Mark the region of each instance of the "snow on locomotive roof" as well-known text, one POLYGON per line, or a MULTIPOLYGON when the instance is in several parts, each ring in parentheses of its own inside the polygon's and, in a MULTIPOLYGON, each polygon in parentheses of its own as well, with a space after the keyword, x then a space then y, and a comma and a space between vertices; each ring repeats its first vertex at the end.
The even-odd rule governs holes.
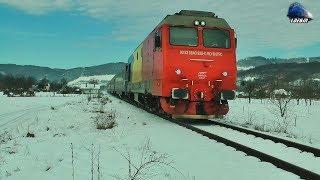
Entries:
POLYGON ((194 26, 194 21, 198 20, 199 21, 204 21, 206 22, 206 26, 213 27, 230 28, 230 27, 227 22, 223 19, 222 18, 218 18, 213 12, 197 11, 189 10, 182 10, 178 13, 173 14, 175 15, 168 15, 160 22, 158 26, 160 26, 163 24, 167 24, 175 26, 175 25, 194 26))

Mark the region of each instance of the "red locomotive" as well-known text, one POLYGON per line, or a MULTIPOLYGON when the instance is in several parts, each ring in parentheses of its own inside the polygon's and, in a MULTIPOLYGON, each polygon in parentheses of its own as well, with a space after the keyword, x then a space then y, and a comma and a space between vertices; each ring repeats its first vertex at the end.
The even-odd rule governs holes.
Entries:
POLYGON ((130 57, 125 69, 111 80, 107 88, 109 92, 139 103, 156 111, 162 111, 176 118, 182 117, 197 118, 211 118, 211 116, 217 116, 225 115, 229 109, 227 100, 235 99, 236 79, 237 72, 236 65, 236 48, 237 40, 234 31, 224 19, 217 17, 214 13, 210 12, 182 10, 178 13, 166 16, 137 48, 130 57))

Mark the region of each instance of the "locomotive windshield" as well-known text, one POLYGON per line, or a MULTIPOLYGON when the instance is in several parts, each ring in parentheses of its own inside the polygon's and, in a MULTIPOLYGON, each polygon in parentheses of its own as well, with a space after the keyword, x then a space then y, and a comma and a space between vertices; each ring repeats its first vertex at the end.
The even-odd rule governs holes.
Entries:
POLYGON ((204 29, 203 32, 203 37, 204 41, 203 43, 205 47, 222 48, 230 48, 230 38, 229 33, 227 30, 217 29, 204 29))
POLYGON ((176 27, 170 27, 170 44, 173 45, 193 46, 197 46, 198 44, 198 39, 197 30, 194 28, 176 27))

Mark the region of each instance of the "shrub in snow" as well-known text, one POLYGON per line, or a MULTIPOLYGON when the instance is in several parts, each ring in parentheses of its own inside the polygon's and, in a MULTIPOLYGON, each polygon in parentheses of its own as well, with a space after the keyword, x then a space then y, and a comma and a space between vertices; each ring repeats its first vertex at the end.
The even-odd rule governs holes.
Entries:
POLYGON ((254 114, 252 113, 248 113, 248 118, 246 119, 242 125, 242 126, 247 127, 254 125, 254 114))
POLYGON ((104 97, 100 99, 100 103, 104 105, 108 103, 109 99, 108 97, 104 97))
POLYGON ((265 123, 260 123, 262 124, 256 123, 258 124, 254 124, 253 128, 258 131, 267 132, 269 132, 273 129, 269 127, 271 126, 266 125, 265 123))
POLYGON ((105 104, 107 104, 109 100, 109 98, 108 97, 104 97, 100 99, 100 109, 97 111, 95 112, 104 113, 105 113, 104 108, 105 104))
POLYGON ((87 99, 88 103, 89 103, 92 99, 91 95, 88 95, 87 99))
POLYGON ((103 95, 101 91, 99 91, 97 95, 97 98, 102 98, 103 95))
POLYGON ((35 138, 35 134, 33 133, 28 132, 26 136, 27 137, 35 138))
POLYGON ((45 170, 46 171, 48 171, 52 169, 52 167, 51 166, 47 166, 45 170))
POLYGON ((290 132, 289 133, 289 128, 292 127, 292 120, 289 118, 280 118, 274 121, 274 128, 273 128, 275 132, 282 133, 284 133, 289 134, 290 132))
POLYGON ((104 105, 102 103, 99 108, 99 110, 95 110, 94 112, 101 113, 105 113, 104 109, 104 105))
MULTIPOLYGON (((0 156, 0 168, 6 162, 3 156, 0 156)), ((1 169, 0 169, 1 170, 1 169)), ((0 172, 1 172, 1 171, 0 172)))
POLYGON ((6 177, 8 177, 12 175, 10 172, 6 171, 6 177))
POLYGON ((115 117, 116 119, 115 111, 109 111, 103 114, 98 114, 95 118, 94 122, 97 129, 102 130, 111 129, 117 125, 117 123, 115 117))
POLYGON ((52 136, 54 137, 58 137, 56 136, 61 137, 67 136, 63 133, 57 133, 52 136))
POLYGON ((20 168, 18 167, 13 171, 16 173, 20 171, 20 168))
POLYGON ((5 152, 9 154, 16 154, 18 151, 20 144, 19 145, 16 141, 12 146, 5 147, 5 152))
POLYGON ((12 140, 12 134, 7 131, 6 131, 1 134, 0 135, 0 145, 3 144, 4 144, 9 141, 12 140))
POLYGON ((115 177, 118 179, 128 179, 133 180, 144 179, 148 179, 157 175, 164 171, 164 168, 170 168, 176 171, 184 177, 183 179, 187 178, 177 169, 173 166, 173 161, 170 161, 169 158, 168 154, 163 153, 159 153, 151 149, 150 139, 146 139, 148 140, 138 148, 138 152, 135 153, 131 152, 126 148, 126 152, 122 152, 124 151, 114 148, 113 149, 119 153, 128 163, 128 175, 126 175, 130 177, 121 177, 116 175, 115 177))

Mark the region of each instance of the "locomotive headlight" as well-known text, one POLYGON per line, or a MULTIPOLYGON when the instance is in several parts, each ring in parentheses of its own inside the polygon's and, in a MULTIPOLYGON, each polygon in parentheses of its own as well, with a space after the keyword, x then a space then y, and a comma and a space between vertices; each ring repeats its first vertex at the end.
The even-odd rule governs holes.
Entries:
POLYGON ((179 75, 183 72, 179 69, 176 69, 175 72, 178 76, 179 75))
POLYGON ((222 75, 226 77, 228 74, 227 72, 223 72, 222 75))
POLYGON ((194 25, 197 26, 201 25, 200 24, 200 23, 197 19, 195 22, 194 20, 194 25))
POLYGON ((206 22, 205 21, 201 21, 200 25, 203 26, 207 25, 206 24, 206 22))

